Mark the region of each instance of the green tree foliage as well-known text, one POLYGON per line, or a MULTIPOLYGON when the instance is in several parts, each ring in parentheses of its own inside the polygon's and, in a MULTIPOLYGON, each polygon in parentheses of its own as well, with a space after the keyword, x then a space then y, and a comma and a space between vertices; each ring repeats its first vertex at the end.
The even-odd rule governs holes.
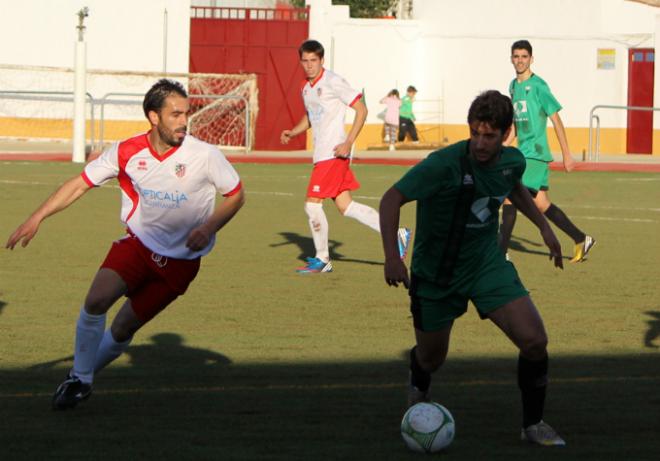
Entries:
MULTIPOLYGON (((390 9, 396 5, 397 0, 333 0, 331 4, 338 5, 350 5, 350 17, 361 18, 376 18, 388 15, 390 9)), ((289 0, 289 2, 293 7, 300 8, 305 8, 305 0, 289 0)))
POLYGON ((382 17, 388 15, 388 10, 394 7, 398 0, 333 0, 332 3, 336 5, 350 5, 350 13, 351 17, 360 18, 373 18, 382 17))

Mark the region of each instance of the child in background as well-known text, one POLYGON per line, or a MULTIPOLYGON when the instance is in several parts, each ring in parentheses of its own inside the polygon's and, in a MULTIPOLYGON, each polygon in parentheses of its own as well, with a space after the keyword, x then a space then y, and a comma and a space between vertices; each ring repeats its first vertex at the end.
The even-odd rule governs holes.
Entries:
POLYGON ((389 150, 394 152, 397 134, 397 130, 399 122, 399 109, 401 105, 401 101, 399 97, 399 93, 397 89, 394 89, 389 92, 387 96, 380 100, 380 103, 386 105, 386 110, 384 119, 385 123, 385 137, 389 142, 389 150))
POLYGON ((409 134, 414 144, 418 144, 418 136, 415 124, 415 118, 412 107, 417 91, 415 87, 411 85, 407 89, 406 95, 402 99, 399 116, 399 127, 398 142, 403 142, 405 139, 407 134, 409 134))

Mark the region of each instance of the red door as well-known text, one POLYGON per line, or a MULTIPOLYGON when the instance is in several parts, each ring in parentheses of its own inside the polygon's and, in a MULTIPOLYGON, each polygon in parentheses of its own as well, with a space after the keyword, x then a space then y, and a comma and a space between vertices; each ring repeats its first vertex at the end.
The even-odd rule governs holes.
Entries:
POLYGON ((189 73, 253 73, 257 75, 259 98, 259 110, 256 127, 254 148, 264 150, 302 150, 306 148, 306 136, 298 136, 286 146, 281 145, 279 139, 281 131, 293 127, 305 113, 300 92, 300 82, 306 78, 299 64, 297 50, 301 43, 309 37, 309 9, 261 9, 193 7, 191 17, 191 42, 189 73))
MULTIPOLYGON (((628 71, 628 106, 652 107, 654 95, 654 49, 647 48, 629 49, 628 71)), ((652 154, 653 122, 653 111, 637 111, 628 111, 627 124, 627 154, 652 154)))

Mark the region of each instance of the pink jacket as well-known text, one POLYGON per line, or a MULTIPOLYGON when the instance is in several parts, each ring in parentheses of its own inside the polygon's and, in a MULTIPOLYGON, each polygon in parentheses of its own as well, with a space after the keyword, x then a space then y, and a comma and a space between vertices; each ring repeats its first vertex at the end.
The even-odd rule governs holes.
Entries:
POLYGON ((399 108, 401 105, 401 100, 394 96, 388 96, 382 99, 381 99, 380 103, 386 105, 385 122, 391 125, 399 125, 399 108))

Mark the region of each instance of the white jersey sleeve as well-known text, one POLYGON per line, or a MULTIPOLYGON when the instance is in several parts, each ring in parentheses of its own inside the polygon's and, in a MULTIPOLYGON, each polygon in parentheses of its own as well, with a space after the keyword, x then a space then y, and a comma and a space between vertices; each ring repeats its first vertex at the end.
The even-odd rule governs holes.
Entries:
POLYGON ((347 106, 352 107, 353 105, 362 95, 361 91, 358 91, 352 88, 346 80, 342 77, 336 74, 331 74, 329 81, 330 86, 337 97, 347 106))
POLYGON ((90 186, 99 186, 111 179, 117 177, 119 173, 118 154, 118 149, 119 143, 115 143, 103 152, 99 157, 88 164, 84 167, 83 177, 90 186))
POLYGON ((240 177, 234 168, 222 153, 217 148, 213 148, 209 153, 208 161, 209 173, 209 178, 219 193, 225 195, 236 189, 240 182, 240 177))

